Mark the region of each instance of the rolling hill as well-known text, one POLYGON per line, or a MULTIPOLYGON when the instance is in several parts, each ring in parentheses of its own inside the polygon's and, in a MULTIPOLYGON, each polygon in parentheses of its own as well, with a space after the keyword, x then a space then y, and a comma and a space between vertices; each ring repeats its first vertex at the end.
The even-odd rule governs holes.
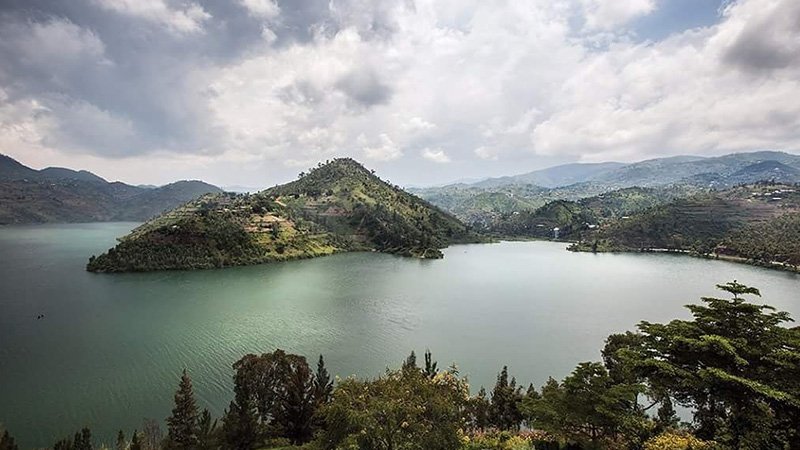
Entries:
POLYGON ((37 170, 27 167, 7 156, 0 155, 0 224, 22 224, 31 223, 117 221, 121 220, 142 221, 208 193, 222 192, 219 188, 199 181, 181 181, 160 187, 148 188, 133 186, 118 182, 110 182, 90 172, 54 167, 37 170))
POLYGON ((757 152, 731 154, 717 157, 680 156, 647 160, 629 164, 611 163, 589 164, 569 164, 520 175, 485 180, 469 184, 458 184, 411 190, 416 194, 454 214, 466 222, 480 226, 488 226, 499 218, 515 213, 531 212, 551 201, 560 200, 574 201, 617 190, 633 187, 704 189, 725 189, 738 185, 770 180, 783 183, 800 183, 800 156, 782 152, 761 151, 757 152))
POLYGON ((800 265, 797 240, 800 229, 800 186, 763 182, 752 185, 744 185, 721 191, 707 192, 674 200, 668 203, 606 222, 593 232, 584 234, 580 243, 574 245, 573 250, 596 251, 637 251, 666 250, 731 256, 771 263, 800 265))
POLYGON ((483 240, 457 219, 413 195, 383 181, 352 159, 342 158, 317 167, 304 174, 297 180, 253 195, 227 193, 204 196, 143 224, 106 253, 90 260, 86 270, 101 272, 143 271, 173 269, 192 269, 234 266, 319 256, 345 251, 375 251, 422 258, 442 258, 440 249, 455 243, 483 240))

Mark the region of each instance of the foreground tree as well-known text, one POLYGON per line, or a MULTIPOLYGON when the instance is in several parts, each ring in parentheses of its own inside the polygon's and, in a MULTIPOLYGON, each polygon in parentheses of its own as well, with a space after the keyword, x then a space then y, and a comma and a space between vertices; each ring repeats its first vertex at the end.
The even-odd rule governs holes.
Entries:
POLYGON ((626 442, 634 445, 642 438, 641 431, 645 428, 646 420, 637 407, 636 398, 641 389, 639 385, 614 382, 603 365, 599 363, 588 362, 579 364, 573 372, 563 380, 561 384, 551 378, 543 387, 540 395, 527 395, 522 407, 527 423, 532 427, 544 430, 569 442, 577 443, 587 448, 605 448, 613 443, 626 442))
POLYGON ((131 440, 129 448, 129 450, 142 450, 142 446, 140 440, 140 435, 137 430, 134 430, 131 440))
POLYGON ((333 392, 333 382, 325 366, 324 360, 322 355, 320 355, 318 360, 317 369, 314 379, 314 398, 318 405, 322 405, 329 402, 333 392))
POLYGON ((468 396, 466 383, 450 372, 441 372, 432 379, 425 376, 420 369, 411 370, 407 364, 402 370, 390 372, 374 380, 348 379, 340 383, 334 393, 332 402, 322 410, 328 428, 321 433, 319 444, 328 449, 390 450, 395 449, 422 450, 453 450, 461 448, 460 433, 465 425, 462 413, 468 396))
POLYGON ((286 386, 286 394, 282 400, 279 419, 284 431, 284 435, 294 444, 301 444, 310 440, 312 436, 312 421, 316 408, 314 379, 307 364, 299 364, 292 367, 286 386))
POLYGON ((192 382, 184 368, 177 392, 175 393, 174 400, 175 405, 172 411, 172 415, 167 419, 168 431, 168 436, 167 447, 171 449, 193 449, 197 448, 199 443, 198 410, 194 396, 192 382))
POLYGON ((498 373, 496 384, 492 392, 491 399, 491 406, 489 412, 489 420, 490 424, 502 430, 510 430, 519 428, 522 417, 519 410, 519 407, 523 397, 521 389, 517 387, 516 379, 512 377, 509 382, 508 369, 505 365, 499 374, 498 373))
MULTIPOLYGON (((304 443, 312 437, 312 418, 317 407, 317 394, 324 397, 329 388, 330 381, 322 381, 319 386, 315 386, 315 379, 304 357, 287 353, 279 349, 273 352, 260 355, 247 355, 235 363, 234 389, 235 397, 223 420, 223 433, 227 446, 239 449, 252 448, 267 438, 287 437, 294 443, 304 443)), ((328 377, 323 364, 321 377, 328 377)))
POLYGON ((5 429, 0 437, 0 450, 18 450, 18 447, 16 443, 14 438, 10 436, 9 432, 5 429))
POLYGON ((123 431, 119 429, 117 436, 115 447, 116 450, 126 450, 127 448, 127 442, 123 431))
POLYGON ((606 351, 622 366, 622 370, 632 374, 646 382, 649 391, 663 393, 681 404, 695 409, 694 419, 697 436, 702 439, 713 440, 731 449, 800 448, 800 330, 783 327, 791 320, 787 312, 777 312, 770 306, 751 303, 743 298, 747 295, 761 296, 759 290, 734 281, 717 287, 733 296, 729 299, 702 298, 703 305, 687 305, 693 316, 693 320, 674 320, 666 324, 643 322, 639 325, 640 334, 634 339, 628 339, 629 343, 606 351))

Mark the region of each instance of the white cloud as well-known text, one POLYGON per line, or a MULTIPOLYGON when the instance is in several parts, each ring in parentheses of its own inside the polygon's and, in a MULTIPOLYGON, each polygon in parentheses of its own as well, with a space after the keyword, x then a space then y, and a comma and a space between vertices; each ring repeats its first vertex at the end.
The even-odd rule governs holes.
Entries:
MULTIPOLYGON (((154 60, 165 65, 149 84, 155 97, 165 97, 155 111, 176 124, 187 124, 186 133, 152 137, 147 130, 162 130, 140 118, 151 110, 129 112, 93 89, 84 89, 72 98, 59 92, 59 81, 82 77, 86 67, 116 67, 111 39, 104 45, 101 31, 58 18, 0 26, 0 55, 16 61, 49 88, 33 93, 16 89, 28 80, 0 65, 0 119, 5 147, 47 146, 72 148, 72 152, 119 155, 118 149, 140 144, 143 153, 211 155, 207 148, 220 149, 215 165, 236 164, 301 167, 336 156, 352 156, 382 162, 399 181, 404 175, 416 182, 485 175, 486 167, 515 173, 533 165, 580 160, 631 160, 676 154, 709 154, 763 148, 800 151, 800 2, 792 0, 739 0, 726 6, 718 24, 685 31, 655 42, 638 43, 624 32, 631 21, 653 12, 659 0, 510 0, 501 3, 478 0, 383 0, 334 0, 310 23, 294 20, 291 7, 281 11, 273 0, 239 0, 232 9, 253 26, 253 45, 218 60, 188 46, 211 41, 228 24, 223 17, 211 17, 198 3, 161 0, 92 0, 97 4, 135 20, 145 20, 180 35, 207 31, 207 35, 181 41, 179 56, 173 45, 153 46, 154 60), (453 160, 428 172, 412 169, 421 156, 433 161, 453 160), (83 120, 102 123, 105 130, 92 130, 83 120)), ((105 81, 106 72, 96 71, 86 85, 105 81)))
POLYGON ((586 29, 592 31, 598 31, 611 30, 618 26, 626 23, 633 19, 653 12, 656 8, 656 0, 579 0, 583 10, 583 15, 586 29))
POLYGON ((788 43, 800 37, 800 25, 784 20, 785 13, 800 11, 798 4, 790 0, 741 0, 728 8, 721 24, 707 29, 691 30, 654 44, 626 44, 589 56, 578 70, 565 80, 560 90, 554 93, 560 100, 560 105, 532 133, 533 146, 538 154, 566 156, 588 160, 636 159, 667 154, 713 154, 736 150, 769 149, 799 150, 800 146, 800 60, 796 58, 780 62, 786 53, 796 52, 788 43), (769 36, 780 36, 777 40, 768 39, 755 55, 743 52, 733 63, 730 54, 746 33, 762 36, 761 31, 747 30, 755 26, 769 36), (753 60, 772 58, 779 63, 773 66, 755 63, 762 73, 752 73, 753 60))
POLYGON ((280 15, 280 8, 274 0, 240 0, 241 5, 246 8, 249 13, 253 16, 269 20, 274 19, 280 15))
POLYGON ((442 164, 451 162, 450 157, 441 149, 435 149, 425 148, 421 153, 422 157, 433 162, 442 164))
POLYGON ((489 147, 482 146, 474 149, 474 154, 481 159, 494 161, 498 160, 498 154, 497 150, 489 147))
POLYGON ((381 133, 378 137, 378 142, 371 145, 367 143, 366 138, 362 135, 359 140, 361 142, 365 144, 363 148, 364 156, 368 159, 376 161, 390 161, 401 157, 404 154, 394 141, 385 133, 381 133))
POLYGON ((192 2, 185 3, 182 8, 172 8, 163 0, 95 0, 95 2, 104 8, 123 14, 142 19, 165 26, 170 31, 177 34, 185 34, 201 32, 205 22, 211 19, 211 15, 204 10, 199 4, 192 2))

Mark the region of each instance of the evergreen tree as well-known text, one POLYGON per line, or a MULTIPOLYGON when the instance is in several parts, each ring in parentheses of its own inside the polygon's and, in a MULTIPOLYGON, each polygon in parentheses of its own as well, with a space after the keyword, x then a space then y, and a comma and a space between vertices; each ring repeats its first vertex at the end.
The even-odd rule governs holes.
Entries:
POLYGON ((473 428, 477 430, 485 430, 490 424, 490 420, 489 422, 491 405, 485 388, 482 385, 477 395, 477 396, 470 398, 468 404, 470 418, 470 422, 473 428))
POLYGON ((92 450, 93 448, 91 440, 91 432, 88 427, 84 427, 83 429, 75 434, 72 445, 72 450, 92 450))
POLYGON ((492 392, 490 414, 490 424, 502 430, 518 429, 521 419, 521 415, 519 411, 519 407, 522 400, 522 396, 521 389, 517 388, 515 377, 509 383, 507 366, 504 366, 502 370, 498 375, 496 384, 492 392))
POLYGON ((216 448, 216 441, 217 421, 212 419, 210 412, 205 408, 202 412, 198 421, 198 448, 202 450, 210 450, 216 448))
POLYGON ((285 398, 282 403, 280 422, 283 427, 285 434, 293 444, 299 444, 307 442, 312 437, 312 420, 316 405, 315 398, 314 379, 307 365, 303 364, 294 367, 288 381, 285 398))
POLYGON ((237 450, 251 450, 259 440, 259 426, 256 408, 251 397, 246 396, 238 399, 231 402, 229 407, 223 418, 222 430, 226 448, 237 450))
POLYGON ((127 444, 125 436, 123 431, 119 429, 116 441, 115 448, 117 450, 126 450, 127 448, 127 444))
POLYGON ((3 434, 0 437, 0 450, 18 450, 18 447, 13 437, 11 437, 8 431, 4 430, 3 434))
POLYGON ((318 406, 329 402, 333 391, 333 383, 324 363, 323 357, 321 354, 318 361, 317 370, 314 379, 314 395, 315 401, 318 406))
POLYGON ((412 351, 403 364, 402 369, 402 370, 406 370, 417 369, 416 355, 414 351, 412 349, 412 351))
POLYGON ((61 439, 54 444, 53 449, 56 450, 72 450, 73 448, 72 441, 69 439, 61 439))
POLYGON ((132 435, 132 436, 130 445, 129 450, 142 450, 142 446, 140 441, 139 434, 135 429, 132 435))
POLYGON ((192 381, 184 368, 181 378, 178 389, 174 397, 175 406, 172 411, 172 415, 167 419, 168 429, 168 447, 174 449, 192 449, 197 448, 199 431, 198 426, 198 411, 193 393, 192 381))
POLYGON ((438 363, 432 360, 432 355, 430 350, 426 350, 424 355, 425 363, 425 367, 423 373, 428 377, 432 379, 438 372, 437 365, 438 363))

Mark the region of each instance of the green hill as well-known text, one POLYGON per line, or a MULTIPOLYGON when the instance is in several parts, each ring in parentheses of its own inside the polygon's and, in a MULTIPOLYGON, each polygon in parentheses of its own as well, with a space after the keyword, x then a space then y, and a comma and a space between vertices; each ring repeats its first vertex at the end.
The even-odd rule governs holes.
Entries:
POLYGON ((121 220, 142 221, 208 193, 223 192, 219 188, 199 181, 181 181, 160 187, 146 188, 128 185, 120 182, 110 182, 88 171, 54 167, 38 170, 27 167, 7 156, 0 155, 0 224, 27 224, 32 223, 117 221, 121 220))
POLYGON ((609 192, 575 201, 559 200, 552 201, 535 210, 519 211, 499 216, 488 228, 490 232, 501 236, 516 237, 555 238, 554 228, 559 228, 557 235, 559 239, 579 240, 583 234, 596 228, 599 224, 635 213, 667 202, 677 197, 686 195, 694 190, 685 187, 655 188, 642 188, 634 187, 609 192))
POLYGON ((381 180, 354 160, 345 158, 334 160, 302 174, 298 180, 254 195, 222 194, 205 196, 147 222, 122 239, 116 247, 89 262, 87 270, 105 272, 224 267, 320 256, 343 251, 376 251, 423 258, 442 258, 440 249, 454 243, 479 241, 479 237, 457 219, 422 200, 381 180))
POLYGON ((796 265, 800 260, 798 256, 798 237, 800 233, 800 186, 769 183, 760 183, 753 185, 744 185, 722 191, 713 191, 675 200, 667 204, 647 209, 638 213, 606 222, 595 232, 586 236, 572 249, 604 251, 659 250, 681 251, 737 257, 771 263, 776 262, 796 265))

